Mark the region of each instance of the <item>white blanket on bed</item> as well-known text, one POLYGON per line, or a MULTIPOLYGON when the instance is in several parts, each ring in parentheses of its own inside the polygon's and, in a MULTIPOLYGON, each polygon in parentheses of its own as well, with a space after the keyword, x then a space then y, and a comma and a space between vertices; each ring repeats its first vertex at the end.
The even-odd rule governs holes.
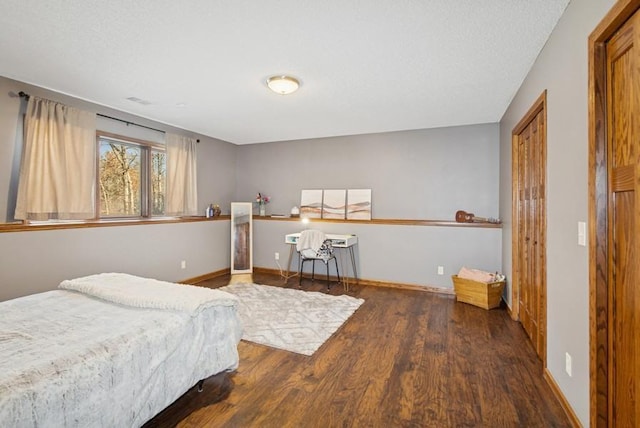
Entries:
POLYGON ((136 308, 112 303, 73 291, 55 290, 0 303, 0 427, 23 428, 48 428, 139 427, 175 400, 198 381, 225 370, 234 370, 239 362, 237 346, 241 336, 241 329, 235 305, 214 305, 195 314, 183 311, 136 308))
POLYGON ((195 314, 204 309, 213 306, 236 306, 238 300, 236 296, 222 291, 190 285, 182 285, 120 273, 102 273, 63 281, 59 284, 59 288, 69 290, 76 291, 114 303, 141 308, 178 310, 190 312, 195 314))

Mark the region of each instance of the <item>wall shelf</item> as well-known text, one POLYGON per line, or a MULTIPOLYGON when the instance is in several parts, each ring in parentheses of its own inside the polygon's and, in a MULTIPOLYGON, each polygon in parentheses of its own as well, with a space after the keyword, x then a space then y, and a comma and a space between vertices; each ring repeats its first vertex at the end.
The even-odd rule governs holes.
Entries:
MULTIPOLYGON (((350 220, 342 219, 310 219, 310 223, 332 223, 384 225, 425 226, 452 227, 492 228, 502 228, 502 224, 486 223, 461 223, 454 221, 441 220, 395 219, 350 220)), ((279 221, 300 222, 301 218, 259 216, 254 215, 254 220, 279 221)))
MULTIPOLYGON (((223 215, 210 218, 200 217, 189 217, 169 219, 143 220, 103 220, 97 221, 26 224, 20 223, 0 223, 0 233, 7 232, 18 232, 86 228, 143 225, 211 221, 230 220, 230 215, 223 215)), ((380 225, 423 226, 477 228, 493 228, 498 229, 502 228, 502 224, 484 223, 459 223, 454 221, 417 219, 383 219, 361 220, 323 219, 310 219, 310 223, 340 223, 347 224, 380 225)), ((281 217, 275 217, 254 215, 252 220, 267 221, 301 222, 301 218, 281 217)))

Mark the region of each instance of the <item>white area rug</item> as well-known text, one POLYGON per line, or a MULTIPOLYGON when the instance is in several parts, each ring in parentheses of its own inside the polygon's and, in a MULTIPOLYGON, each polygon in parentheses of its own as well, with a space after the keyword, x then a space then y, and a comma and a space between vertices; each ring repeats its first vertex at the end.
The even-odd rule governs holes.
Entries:
POLYGON ((354 312, 365 300, 345 295, 333 296, 318 292, 310 292, 292 289, 256 284, 238 283, 219 288, 240 297, 239 312, 243 327, 242 339, 276 348, 311 356, 354 312))

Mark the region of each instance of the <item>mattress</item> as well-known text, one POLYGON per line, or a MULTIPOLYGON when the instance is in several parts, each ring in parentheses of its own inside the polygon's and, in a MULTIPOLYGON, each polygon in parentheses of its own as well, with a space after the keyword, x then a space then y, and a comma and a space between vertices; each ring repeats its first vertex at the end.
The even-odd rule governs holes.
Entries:
POLYGON ((237 346, 241 336, 241 328, 235 305, 211 306, 195 312, 131 307, 113 303, 73 291, 55 290, 0 303, 0 426, 27 427, 133 427, 142 425, 174 401, 200 380, 221 372, 236 369, 239 361, 237 346))

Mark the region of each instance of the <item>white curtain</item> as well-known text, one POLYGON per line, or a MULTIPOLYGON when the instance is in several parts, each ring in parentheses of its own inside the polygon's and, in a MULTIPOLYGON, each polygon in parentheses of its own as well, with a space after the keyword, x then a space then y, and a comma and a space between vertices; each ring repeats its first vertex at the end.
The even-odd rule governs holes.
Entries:
POLYGON ((196 157, 196 140, 191 138, 186 137, 173 134, 166 134, 167 172, 167 191, 166 214, 170 216, 179 216, 198 215, 197 194, 196 157))
POLYGON ((52 101, 31 96, 28 103, 25 118, 24 146, 22 155, 15 215, 15 219, 32 220, 65 219, 90 219, 95 217, 96 153, 96 135, 95 114, 70 107, 52 101))

